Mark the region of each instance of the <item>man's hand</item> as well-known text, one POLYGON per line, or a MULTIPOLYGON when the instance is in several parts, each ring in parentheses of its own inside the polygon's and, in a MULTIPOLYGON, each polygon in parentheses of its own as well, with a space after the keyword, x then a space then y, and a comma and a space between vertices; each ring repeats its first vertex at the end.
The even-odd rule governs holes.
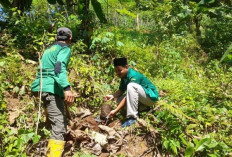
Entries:
POLYGON ((116 115, 117 111, 116 110, 113 110, 109 113, 109 117, 114 117, 116 115))
POLYGON ((74 101, 74 97, 73 93, 69 90, 64 92, 65 96, 65 102, 69 104, 72 104, 74 101))
POLYGON ((112 95, 107 95, 104 97, 104 101, 109 101, 114 99, 114 96, 112 95))

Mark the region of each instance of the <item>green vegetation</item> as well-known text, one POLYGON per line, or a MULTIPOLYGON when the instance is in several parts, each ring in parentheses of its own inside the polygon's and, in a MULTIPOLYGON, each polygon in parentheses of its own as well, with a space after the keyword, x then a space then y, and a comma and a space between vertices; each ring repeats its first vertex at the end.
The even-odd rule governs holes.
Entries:
MULTIPOLYGON (((69 71, 70 80, 73 88, 79 95, 76 99, 76 103, 72 106, 73 112, 78 105, 89 108, 93 111, 97 111, 103 102, 102 97, 118 88, 119 79, 115 77, 112 62, 113 57, 124 56, 128 57, 131 66, 146 75, 157 87, 161 95, 160 99, 151 115, 145 115, 146 120, 162 135, 162 152, 174 156, 206 156, 213 157, 230 156, 232 152, 232 72, 231 63, 232 11, 231 13, 232 1, 199 0, 172 1, 168 0, 142 0, 138 1, 126 0, 114 0, 110 1, 98 0, 68 0, 64 1, 60 0, 33 0, 24 7, 16 6, 12 4, 21 4, 19 0, 15 3, 11 1, 0 0, 2 8, 0 22, 0 131, 0 156, 25 156, 30 147, 40 140, 48 138, 49 134, 45 128, 40 126, 38 136, 35 132, 38 107, 30 92, 30 86, 35 77, 39 54, 49 45, 53 42, 56 29, 61 26, 66 26, 72 29, 74 36, 72 47, 72 56, 69 71), (8 120, 14 110, 18 110, 18 118, 12 123, 8 120), (14 105, 10 104, 14 99, 18 100, 14 105), (85 7, 86 2, 91 5, 85 7)), ((82 156, 77 151, 74 156, 82 156)))

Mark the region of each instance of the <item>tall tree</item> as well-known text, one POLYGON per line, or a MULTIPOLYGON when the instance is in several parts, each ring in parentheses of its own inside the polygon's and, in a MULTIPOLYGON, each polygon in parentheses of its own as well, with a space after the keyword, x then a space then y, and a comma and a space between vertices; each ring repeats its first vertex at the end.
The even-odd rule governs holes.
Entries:
POLYGON ((32 0, 13 0, 12 4, 9 0, 0 0, 0 4, 6 9, 14 8, 17 7, 17 9, 22 11, 22 12, 29 9, 32 3, 32 0))
POLYGON ((107 21, 103 12, 101 5, 98 1, 99 0, 78 0, 80 1, 72 0, 66 0, 65 3, 61 0, 47 0, 50 4, 54 4, 58 3, 60 5, 65 5, 67 8, 69 13, 73 13, 78 15, 80 18, 82 22, 81 23, 80 31, 79 32, 79 36, 84 40, 85 44, 89 47, 91 42, 92 41, 90 41, 93 29, 92 22, 92 17, 90 14, 90 4, 92 4, 92 6, 96 15, 101 23, 107 23, 107 21))

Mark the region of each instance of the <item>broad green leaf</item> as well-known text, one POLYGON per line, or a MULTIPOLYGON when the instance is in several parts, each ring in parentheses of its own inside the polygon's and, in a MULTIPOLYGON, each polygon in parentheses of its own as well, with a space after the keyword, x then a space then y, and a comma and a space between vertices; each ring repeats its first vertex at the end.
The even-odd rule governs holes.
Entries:
POLYGON ((107 37, 114 37, 114 33, 108 32, 106 34, 107 37))
POLYGON ((188 142, 184 139, 183 135, 184 136, 183 132, 179 137, 181 139, 182 143, 185 143, 183 144, 188 145, 188 142))
POLYGON ((199 116, 197 117, 199 121, 200 121, 204 122, 204 118, 200 115, 197 115, 199 116))
POLYGON ((212 154, 208 154, 208 156, 213 157, 218 157, 218 155, 212 154))
POLYGON ((222 146, 222 149, 226 150, 230 148, 223 142, 219 142, 218 144, 219 144, 221 148, 222 146))
POLYGON ((208 146, 211 150, 211 148, 215 148, 218 144, 218 142, 214 141, 215 142, 211 141, 213 142, 207 145, 207 148, 208 146))
POLYGON ((84 4, 83 4, 79 2, 78 5, 78 14, 81 15, 84 13, 84 4))
POLYGON ((51 41, 55 41, 55 38, 54 37, 50 37, 49 40, 49 41, 53 42, 51 41))
POLYGON ((27 132, 27 130, 20 128, 18 131, 18 135, 26 134, 27 132))
POLYGON ((21 157, 27 157, 26 153, 22 153, 24 154, 21 154, 21 157))
POLYGON ((93 59, 94 61, 98 59, 98 55, 96 54, 92 57, 92 61, 93 59))
POLYGON ((20 15, 21 14, 21 10, 17 10, 18 14, 20 15))
POLYGON ((201 0, 198 4, 202 5, 214 3, 216 1, 214 0, 201 0))
POLYGON ((25 90, 20 90, 19 95, 24 95, 25 94, 25 90))
POLYGON ((102 42, 103 43, 107 43, 112 39, 105 37, 103 37, 102 42))
POLYGON ((163 146, 167 149, 169 148, 169 142, 170 141, 166 140, 163 142, 163 146))
POLYGON ((100 42, 101 40, 101 38, 97 37, 93 39, 92 43, 100 42))
POLYGON ((0 67, 4 66, 5 62, 3 61, 1 62, 0 63, 0 67))
POLYGON ((121 42, 119 41, 118 40, 116 45, 119 47, 123 47, 125 45, 121 42))
POLYGON ((186 128, 187 130, 195 128, 199 125, 195 124, 189 124, 186 128))
POLYGON ((116 11, 122 15, 126 15, 132 17, 132 18, 136 18, 136 15, 132 13, 125 8, 121 9, 116 9, 116 11))
POLYGON ((194 153, 194 144, 190 143, 187 145, 187 147, 185 151, 185 157, 191 157, 194 153))
POLYGON ((39 141, 41 137, 40 135, 36 135, 36 133, 33 137, 33 142, 34 144, 38 142, 39 142, 39 141))
POLYGON ((91 3, 95 12, 101 23, 107 23, 107 19, 105 18, 105 14, 103 12, 101 5, 98 1, 99 0, 91 0, 91 3))
POLYGON ((232 44, 231 42, 230 46, 229 46, 224 54, 221 59, 220 62, 222 62, 231 51, 232 49, 232 44))
POLYGON ((173 154, 177 154, 177 148, 179 147, 179 143, 177 141, 171 140, 169 141, 172 143, 170 143, 172 151, 175 153, 173 154))
POLYGON ((194 144, 196 145, 200 142, 196 139, 197 138, 193 139, 194 144))
POLYGON ((31 137, 33 137, 35 133, 31 132, 33 133, 23 134, 22 136, 23 142, 26 143, 31 139, 33 138, 31 137))
POLYGON ((17 147, 18 149, 22 149, 23 144, 23 140, 21 139, 17 139, 17 147))
POLYGON ((38 50, 37 47, 33 46, 34 50, 38 50))
POLYGON ((206 144, 209 142, 210 142, 210 138, 204 138, 200 140, 197 144, 195 148, 196 151, 200 151, 204 149, 206 144))
POLYGON ((43 42, 38 42, 39 45, 43 45, 43 42))
POLYGON ((20 89, 19 90, 19 86, 18 88, 17 86, 13 88, 13 92, 18 93, 20 89))
POLYGON ((9 135, 13 135, 17 132, 13 129, 11 131, 10 129, 8 133, 9 135))
POLYGON ((17 20, 15 23, 15 25, 19 24, 20 22, 20 20, 17 20))

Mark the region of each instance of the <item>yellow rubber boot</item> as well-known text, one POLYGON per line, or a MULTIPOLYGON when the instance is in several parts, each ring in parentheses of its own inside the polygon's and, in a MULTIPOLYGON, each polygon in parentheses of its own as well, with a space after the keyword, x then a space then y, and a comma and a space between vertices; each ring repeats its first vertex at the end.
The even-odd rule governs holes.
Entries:
POLYGON ((62 153, 64 149, 65 143, 65 141, 59 140, 49 139, 48 145, 47 148, 47 157, 61 157, 62 153))

